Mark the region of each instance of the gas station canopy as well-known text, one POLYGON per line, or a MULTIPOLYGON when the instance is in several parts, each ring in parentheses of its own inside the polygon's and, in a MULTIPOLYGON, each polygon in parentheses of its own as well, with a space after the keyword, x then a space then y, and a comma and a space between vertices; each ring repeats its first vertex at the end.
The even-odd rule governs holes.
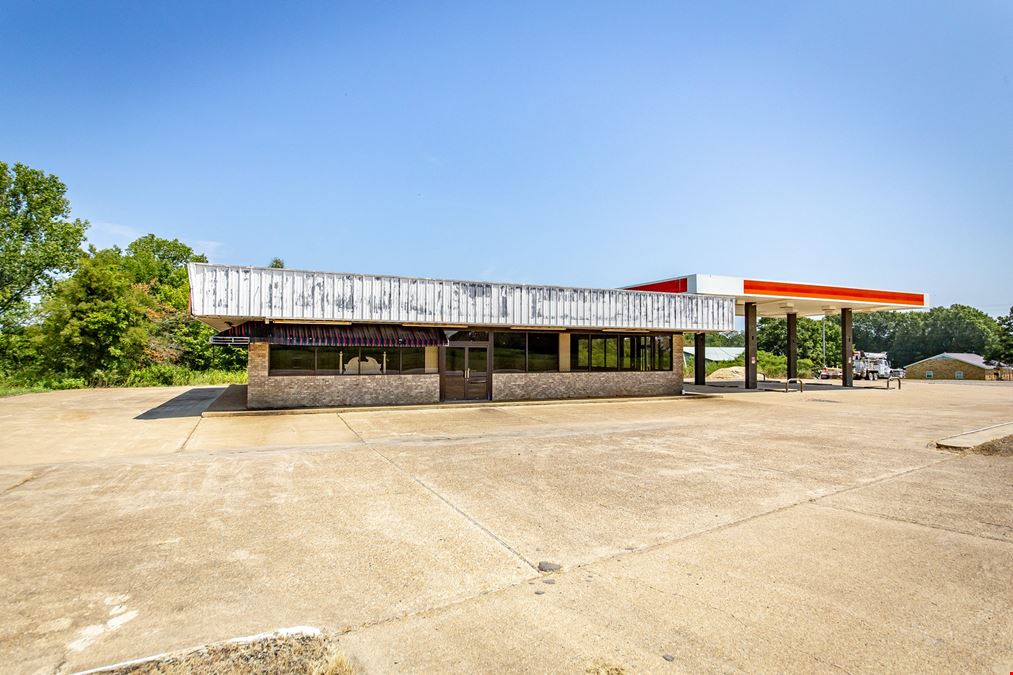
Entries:
POLYGON ((702 274, 685 276, 628 286, 630 290, 729 296, 736 297, 736 313, 744 316, 746 303, 755 303, 757 316, 782 317, 787 315, 814 316, 836 313, 843 309, 863 312, 927 308, 929 304, 928 294, 791 282, 748 279, 737 277, 702 274))

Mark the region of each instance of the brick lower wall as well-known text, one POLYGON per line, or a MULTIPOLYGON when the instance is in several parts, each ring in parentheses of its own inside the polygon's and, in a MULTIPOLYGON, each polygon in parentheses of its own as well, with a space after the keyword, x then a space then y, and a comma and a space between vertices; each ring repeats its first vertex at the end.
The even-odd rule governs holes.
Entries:
POLYGON ((637 372, 622 371, 602 372, 497 373, 492 374, 493 400, 545 400, 552 399, 678 395, 683 393, 684 364, 683 351, 684 341, 682 333, 673 334, 673 371, 637 372))
POLYGON ((249 347, 247 408, 255 409, 350 406, 400 405, 434 403, 439 402, 439 374, 323 376, 269 376, 268 371, 268 345, 264 343, 251 343, 249 347))
POLYGON ((493 400, 524 400, 675 395, 682 393, 682 377, 680 372, 672 371, 654 372, 601 372, 493 373, 493 400))

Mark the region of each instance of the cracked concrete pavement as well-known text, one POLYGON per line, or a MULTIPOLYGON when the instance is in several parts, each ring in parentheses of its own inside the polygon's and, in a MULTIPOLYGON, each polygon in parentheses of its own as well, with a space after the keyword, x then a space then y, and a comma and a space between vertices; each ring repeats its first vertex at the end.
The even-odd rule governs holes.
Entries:
POLYGON ((1009 672, 1013 665, 1013 460, 957 454, 926 447, 933 439, 1013 420, 1013 385, 910 382, 903 389, 726 395, 722 398, 370 411, 269 417, 198 417, 220 388, 67 391, 0 400, 0 672, 67 672, 293 625, 311 625, 342 632, 341 644, 362 672, 581 672, 595 661, 635 672, 890 670, 1009 672), (562 571, 544 575, 535 568, 544 559, 562 564, 562 571))

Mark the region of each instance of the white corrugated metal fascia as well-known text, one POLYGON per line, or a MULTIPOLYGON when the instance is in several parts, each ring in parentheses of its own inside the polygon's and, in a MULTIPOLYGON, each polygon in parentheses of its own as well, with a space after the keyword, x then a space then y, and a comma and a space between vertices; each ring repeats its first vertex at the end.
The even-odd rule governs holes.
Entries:
POLYGON ((187 266, 191 285, 191 313, 196 317, 290 320, 348 321, 378 323, 575 328, 693 331, 725 331, 734 329, 735 300, 730 297, 664 293, 611 289, 597 289, 320 272, 193 263, 187 266))

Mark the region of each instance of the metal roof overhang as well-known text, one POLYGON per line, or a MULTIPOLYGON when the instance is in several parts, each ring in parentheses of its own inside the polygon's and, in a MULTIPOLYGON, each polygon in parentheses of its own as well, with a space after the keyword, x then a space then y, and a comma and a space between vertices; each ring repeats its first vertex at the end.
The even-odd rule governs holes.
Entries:
POLYGON ((683 332, 728 331, 734 327, 735 301, 727 296, 660 293, 618 289, 598 289, 319 272, 192 263, 188 265, 191 315, 220 330, 248 321, 345 324, 358 323, 440 327, 473 327, 560 330, 617 330, 683 332))
POLYGON ((846 307, 859 312, 918 309, 929 307, 928 294, 920 293, 778 281, 758 280, 724 276, 697 274, 630 286, 630 289, 659 292, 730 296, 735 299, 737 315, 743 315, 746 302, 757 304, 757 316, 777 317, 792 313, 804 316, 817 316, 835 313, 846 307))

